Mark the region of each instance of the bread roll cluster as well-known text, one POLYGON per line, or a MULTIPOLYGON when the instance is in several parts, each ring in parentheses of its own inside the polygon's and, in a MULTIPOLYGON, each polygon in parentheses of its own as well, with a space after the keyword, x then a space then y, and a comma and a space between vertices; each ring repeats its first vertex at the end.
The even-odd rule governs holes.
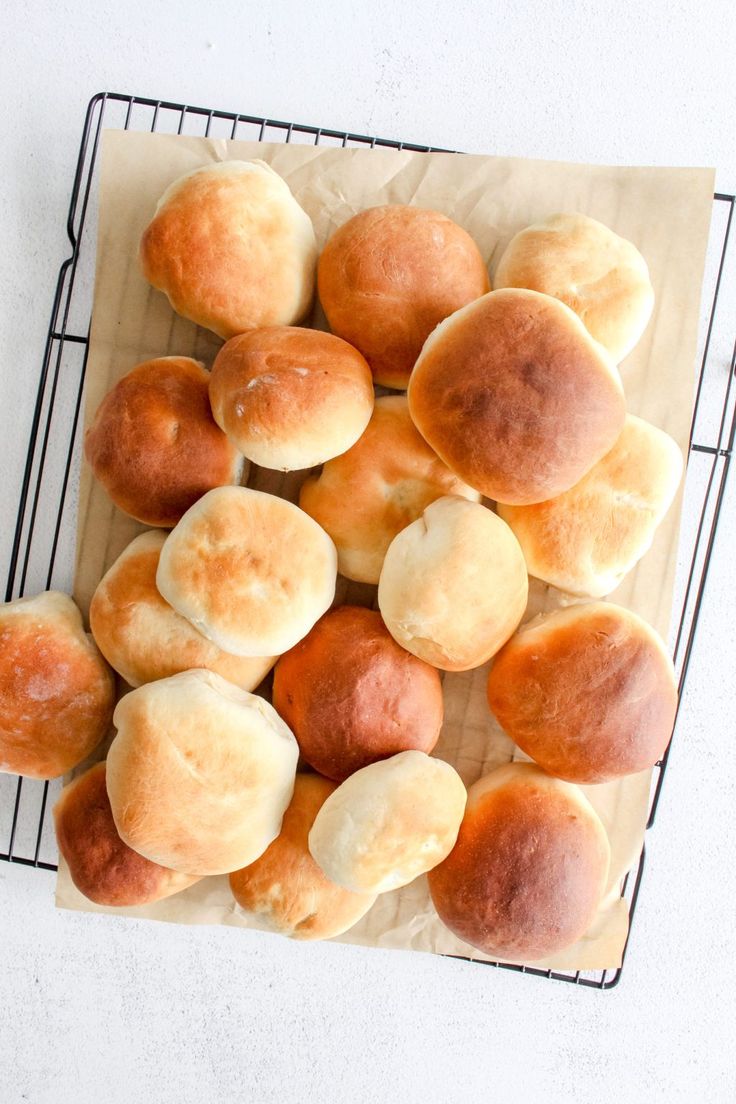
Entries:
POLYGON ((150 527, 125 549, 100 582, 89 611, 93 645, 70 598, 50 593, 0 609, 0 768, 48 778, 81 764, 107 733, 113 702, 112 666, 125 682, 108 757, 66 786, 55 810, 60 850, 81 893, 104 905, 142 904, 179 891, 203 877, 227 874, 237 907, 262 926, 300 940, 338 936, 367 913, 376 898, 426 874, 439 919, 461 939, 488 955, 533 962, 584 937, 607 887, 610 850, 604 827, 576 783, 599 783, 649 768, 667 748, 677 702, 673 668, 661 639, 639 617, 609 602, 582 603, 525 623, 529 574, 576 597, 605 598, 645 552, 680 483, 682 455, 668 435, 628 413, 617 364, 640 339, 654 296, 644 260, 635 247, 585 215, 557 215, 515 234, 496 266, 495 288, 472 236, 442 213, 397 204, 363 210, 335 230, 319 257, 311 221, 279 176, 264 163, 232 161, 196 169, 166 190, 140 242, 142 272, 179 313, 226 339, 210 370, 186 357, 161 357, 132 367, 103 400, 86 435, 86 459, 115 506, 150 527), (442 754, 443 684, 491 660, 487 701, 501 726, 531 762, 505 765, 469 787, 442 754), (299 504, 244 486, 250 464, 302 474, 299 504), (338 574, 370 586, 361 605, 334 605, 338 574), (310 310, 316 280, 332 334, 297 326, 310 310), (375 397, 373 383, 407 392, 375 397))

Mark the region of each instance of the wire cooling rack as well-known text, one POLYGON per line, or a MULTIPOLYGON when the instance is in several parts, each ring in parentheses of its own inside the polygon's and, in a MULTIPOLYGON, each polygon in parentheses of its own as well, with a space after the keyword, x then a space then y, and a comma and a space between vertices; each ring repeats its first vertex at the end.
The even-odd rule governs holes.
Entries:
MULTIPOLYGON (((86 114, 67 220, 70 253, 61 265, 49 324, 8 569, 5 600, 52 587, 71 590, 80 446, 80 420, 93 290, 97 155, 102 128, 108 128, 264 141, 432 152, 433 147, 115 93, 99 93, 90 102, 86 114)), ((736 388, 732 388, 736 353, 732 323, 722 305, 736 290, 736 251, 728 247, 736 196, 716 193, 704 285, 699 372, 691 432, 675 597, 672 647, 682 701, 736 433, 736 388)), ((39 782, 0 773, 0 859, 56 871, 56 851, 50 810, 61 782, 39 782)), ((482 963, 605 990, 614 987, 622 969, 580 973, 482 963)), ((644 867, 645 849, 621 888, 633 919, 644 867)), ((648 829, 654 820, 670 749, 654 770, 648 829)))

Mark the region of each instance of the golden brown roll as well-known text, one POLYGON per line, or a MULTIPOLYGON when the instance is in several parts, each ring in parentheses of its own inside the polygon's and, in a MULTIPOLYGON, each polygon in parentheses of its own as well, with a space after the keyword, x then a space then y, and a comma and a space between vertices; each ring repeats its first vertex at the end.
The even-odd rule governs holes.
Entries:
POLYGON ((231 872, 255 860, 279 834, 283 814, 291 799, 299 749, 291 732, 267 701, 238 688, 211 671, 193 670, 148 684, 125 695, 115 709, 114 722, 118 730, 107 758, 107 788, 116 829, 124 842, 151 861, 178 871, 204 876, 231 872))
POLYGON ((616 366, 606 351, 589 335, 578 316, 557 299, 532 291, 509 289, 492 292, 447 319, 429 337, 416 364, 408 389, 409 408, 414 422, 431 447, 460 478, 490 498, 503 503, 525 504, 543 501, 570 488, 612 447, 622 428, 625 414, 624 394, 616 366))
POLYGON ((596 220, 581 214, 562 213, 554 215, 521 231, 510 241, 499 262, 494 279, 494 288, 527 288, 548 294, 563 301, 581 318, 590 334, 608 350, 615 361, 620 362, 637 344, 650 318, 655 300, 646 262, 635 246, 596 220))
POLYGON ((547 501, 524 507, 499 504, 498 513, 513 530, 522 548, 530 574, 567 592, 581 596, 602 597, 612 592, 651 546, 657 528, 670 507, 682 477, 683 459, 677 443, 663 431, 639 418, 628 415, 622 432, 614 446, 579 483, 563 494, 547 501))
POLYGON ((140 257, 143 274, 152 285, 165 293, 176 312, 226 339, 260 326, 287 325, 300 321, 308 311, 313 295, 317 247, 311 220, 295 200, 286 182, 263 161, 224 161, 199 168, 172 183, 159 200, 154 217, 141 238, 140 257))
POLYGON ((429 873, 429 889, 440 919, 460 938, 490 956, 522 963, 547 957, 578 941, 592 923, 606 886, 610 859, 610 846, 602 823, 580 788, 551 777, 532 764, 509 763, 481 779, 469 788, 466 812, 455 845, 447 858, 429 873))
POLYGON ((280 658, 274 673, 273 705, 295 734, 304 760, 320 773, 338 782, 371 763, 411 748, 430 753, 438 740, 443 718, 442 688, 438 671, 399 646, 388 632, 379 612, 355 606, 341 606, 326 613, 302 641, 280 658))
POLYGON ((55 778, 70 770, 88 756, 107 734, 114 703, 114 680, 111 672, 89 635, 85 633, 80 613, 70 596, 50 590, 34 597, 23 598, 0 605, 0 771, 42 779, 55 778))
POLYGON ((332 881, 356 893, 382 893, 404 886, 433 867, 449 853, 455 842, 466 802, 466 789, 461 779, 451 765, 412 749, 372 764, 354 773, 329 796, 319 811, 309 834, 309 849, 314 859, 332 881))
POLYGON ((205 492, 222 485, 239 483, 244 474, 244 460, 212 418, 208 394, 209 374, 200 363, 185 357, 164 357, 142 363, 125 375, 103 399, 85 436, 85 454, 94 474, 118 508, 147 525, 170 528, 205 492))
POLYGON ((331 604, 334 597, 337 569, 337 554, 330 538, 310 517, 293 504, 275 496, 244 488, 222 488, 212 491, 192 507, 168 537, 161 552, 156 581, 160 594, 183 616, 218 647, 234 655, 255 656, 281 654, 299 641, 331 604))
POLYGON ((234 337, 223 346, 213 364, 209 390, 214 419, 242 454, 262 467, 286 471, 309 468, 345 452, 363 433, 373 410, 374 394, 370 369, 361 354, 346 342, 331 334, 298 327, 268 327, 234 337))
POLYGON ((440 212, 405 205, 389 205, 364 210, 345 223, 329 239, 321 255, 318 268, 318 292, 331 329, 361 351, 371 367, 376 384, 404 389, 423 344, 436 325, 449 315, 489 290, 490 285, 485 264, 476 244, 466 231, 440 212))
POLYGON ((455 476, 424 441, 411 420, 406 397, 397 395, 377 398, 371 419, 363 435, 345 454, 326 463, 319 475, 307 479, 301 489, 299 505, 329 533, 337 548, 339 572, 349 579, 377 585, 387 549, 395 536, 421 515, 426 506, 439 497, 453 494, 479 502, 481 496, 455 476))
POLYGON ((167 869, 141 856, 122 841, 115 827, 106 788, 106 764, 101 762, 73 780, 62 791, 53 810, 58 847, 68 866, 71 879, 82 894, 95 903, 105 906, 138 906, 154 902, 179 892, 197 881, 197 877, 167 869))
POLYGON ((389 632, 401 646, 432 665, 450 671, 474 669, 488 660, 514 632, 524 613, 528 594, 527 571, 519 545, 509 527, 485 506, 456 497, 443 497, 428 506, 421 517, 396 536, 386 555, 378 587, 378 605, 389 632))
POLYGON ((91 602, 89 615, 92 634, 106 659, 131 687, 135 687, 194 668, 205 668, 215 672, 244 690, 251 691, 257 687, 273 665, 276 657, 243 657, 225 653, 200 633, 165 601, 156 587, 156 574, 166 533, 156 530, 141 534, 124 550, 99 583, 91 602))
POLYGON ((254 863, 229 875, 231 891, 240 907, 257 918, 261 924, 278 933, 300 940, 328 939, 345 932, 367 913, 375 900, 375 895, 353 893, 332 883, 313 859, 308 848, 308 836, 320 808, 336 788, 333 783, 315 774, 297 774, 292 800, 284 816, 280 834, 254 863))
POLYGON ((677 705, 677 690, 673 664, 659 635, 644 621, 629 610, 609 603, 593 603, 551 612, 523 626, 496 655, 488 683, 488 702, 499 723, 515 743, 548 773, 571 782, 600 783, 652 767, 662 756, 671 736, 677 705))

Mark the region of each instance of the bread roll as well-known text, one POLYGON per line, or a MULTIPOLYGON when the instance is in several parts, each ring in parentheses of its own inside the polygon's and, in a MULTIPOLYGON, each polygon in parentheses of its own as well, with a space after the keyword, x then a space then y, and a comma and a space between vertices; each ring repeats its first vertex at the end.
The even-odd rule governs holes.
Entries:
POLYGON ((296 327, 271 327, 239 335, 226 343, 215 358, 210 383, 210 399, 215 420, 242 454, 263 467, 286 471, 311 467, 345 452, 362 435, 373 410, 374 394, 370 369, 359 352, 332 334, 296 327))
POLYGON ((156 574, 166 534, 158 529, 141 534, 133 540, 110 568, 97 587, 90 606, 90 627, 98 646, 107 660, 131 687, 135 687, 194 668, 207 668, 248 692, 256 688, 272 667, 276 657, 243 657, 225 653, 200 633, 162 598, 156 586, 156 574))
POLYGON ((118 731, 107 758, 107 787, 116 828, 125 843, 154 862, 195 876, 228 873, 254 861, 280 832, 282 816, 291 799, 298 755, 297 745, 293 735, 267 701, 239 689, 213 672, 195 669, 144 686, 122 697, 113 718, 118 731))
POLYGON ((331 329, 361 351, 371 366, 376 384, 404 389, 423 344, 436 325, 450 314, 490 290, 486 265, 473 239, 462 228, 441 213, 412 206, 390 205, 367 209, 354 216, 331 236, 321 255, 318 268, 319 295, 331 329))
POLYGON ((628 414, 623 431, 613 447, 579 483, 562 495, 532 506, 522 507, 499 505, 498 513, 513 530, 522 548, 530 574, 567 592, 581 596, 600 597, 610 594, 650 548, 657 528, 670 507, 682 477, 683 459, 677 443, 659 428, 628 414))
POLYGON ((479 501, 481 496, 456 477, 428 446, 415 427, 410 417, 406 397, 397 395, 377 398, 370 422, 361 438, 342 456, 327 462, 319 475, 307 479, 301 489, 299 505, 329 533, 337 548, 339 572, 354 581, 377 584, 386 552, 393 538, 404 528, 421 515, 426 506, 439 497, 452 494, 479 501))
POLYGON ((174 181, 160 198, 154 217, 141 238, 140 259, 144 277, 156 288, 164 292, 176 312, 226 339, 250 329, 272 325, 291 325, 306 316, 313 296, 317 247, 311 220, 295 200, 284 180, 263 161, 233 161, 206 165, 174 181))
POLYGON ((85 454, 94 474, 113 501, 123 511, 146 525, 171 528, 204 493, 221 485, 239 483, 245 472, 243 458, 215 423, 211 413, 208 394, 209 374, 200 363, 185 357, 164 357, 142 363, 125 375, 104 398, 85 437, 85 454))
POLYGON ((673 664, 660 637, 645 621, 630 611, 609 603, 593 603, 554 611, 524 625, 497 654, 488 681, 488 702, 499 723, 515 743, 548 773, 575 783, 600 783, 652 767, 663 754, 671 736, 677 705, 677 691, 673 664))
POLYGON ((510 241, 499 262, 494 279, 495 288, 527 288, 548 294, 564 302, 581 318, 590 334, 607 349, 617 364, 633 349, 644 332, 653 308, 654 296, 646 262, 636 247, 601 223, 583 214, 554 214, 554 215, 521 231, 510 241))
POLYGON ((114 702, 114 682, 112 674, 89 635, 85 633, 80 612, 70 597, 54 590, 32 597, 22 598, 0 605, 0 771, 40 779, 55 778, 70 770, 88 756, 108 732, 114 702))
POLYGON ((552 778, 532 764, 510 763, 482 778, 468 790, 467 808, 455 846, 447 858, 429 874, 429 889, 440 919, 460 938, 490 956, 521 963, 548 957, 579 940, 592 923, 606 886, 611 851, 603 825, 582 791, 571 784, 552 778))
POLYGON ((402 647, 435 666, 448 671, 469 670, 487 661, 513 633, 525 610, 528 593, 527 571, 519 545, 508 526, 483 505, 452 496, 438 499, 426 508, 422 517, 403 530, 388 548, 379 582, 378 605, 389 632, 402 647))
POLYGON ((218 647, 237 656, 279 655, 298 642, 330 605, 334 597, 337 569, 337 554, 329 537, 310 517, 293 504, 275 496, 243 488, 221 488, 211 492, 191 508, 163 545, 156 577, 157 587, 166 601, 218 647))
POLYGON ((438 740, 443 718, 442 686, 437 671, 399 646, 387 630, 378 612, 355 606, 341 606, 326 613, 303 640, 279 659, 274 675, 273 705, 295 734, 303 758, 322 775, 341 782, 356 770, 410 748, 430 753, 438 740))
POLYGON ((579 318, 564 303, 538 292, 510 289, 490 293, 447 319, 429 337, 416 364, 408 390, 409 409, 417 427, 433 449, 460 478, 490 498, 503 503, 526 504, 543 501, 570 488, 612 447, 622 428, 625 414, 624 394, 616 366, 606 351, 589 335, 579 318))
POLYGON ((446 856, 454 845, 466 802, 466 791, 461 779, 452 767, 419 751, 410 750, 365 767, 349 777, 326 801, 318 813, 309 835, 310 852, 328 878, 347 889, 359 893, 381 893, 400 888, 432 868, 446 856))
POLYGON ((67 864, 70 877, 79 891, 91 901, 104 906, 140 906, 157 901, 181 891, 197 881, 196 877, 171 870, 150 861, 133 850, 122 841, 115 827, 106 788, 106 764, 102 761, 70 782, 62 791, 53 810, 57 840, 60 852, 67 864))
POLYGON ((253 864, 230 874, 230 887, 239 906, 257 918, 262 925, 278 933, 300 940, 328 939, 346 931, 365 915, 375 901, 375 895, 353 893, 330 882, 309 853, 308 836, 320 808, 335 789, 335 785, 316 774, 297 774, 292 800, 285 814, 279 836, 253 864))

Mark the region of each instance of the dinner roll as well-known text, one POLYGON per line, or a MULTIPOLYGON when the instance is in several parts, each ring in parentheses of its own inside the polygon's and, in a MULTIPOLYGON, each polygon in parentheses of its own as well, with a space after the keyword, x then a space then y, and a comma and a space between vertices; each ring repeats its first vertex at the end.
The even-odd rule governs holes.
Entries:
POLYGON ((320 773, 337 782, 373 762, 413 748, 429 754, 438 740, 443 718, 442 688, 438 671, 399 646, 388 632, 378 611, 354 606, 341 606, 326 613, 303 640, 280 659, 274 672, 273 705, 295 734, 303 758, 320 773))
POLYGON ((215 421, 244 455, 263 467, 286 471, 311 467, 343 453, 360 437, 368 422, 373 408, 374 394, 370 369, 360 353, 338 337, 320 331, 294 327, 270 327, 240 335, 227 342, 216 356, 210 381, 210 398, 215 421))
POLYGON ((525 611, 528 593, 527 571, 519 545, 509 527, 483 505, 453 496, 440 498, 428 506, 421 517, 401 532, 388 548, 379 582, 378 604, 388 630, 402 647, 437 667, 453 672, 478 667, 492 656, 513 633, 525 611))
POLYGON ((490 287, 486 265, 473 239, 465 230, 440 212, 404 205, 386 205, 361 211, 338 229, 328 241, 320 257, 318 269, 319 297, 332 330, 360 350, 370 364, 376 384, 404 389, 423 344, 436 325, 453 312, 487 292, 490 287))
POLYGON ((375 895, 353 893, 332 883, 313 859, 308 849, 308 836, 320 808, 335 789, 335 784, 315 774, 297 774, 291 803, 285 813, 280 834, 254 863, 229 875, 230 887, 239 906, 257 918, 262 926, 298 940, 314 940, 331 938, 348 930, 369 910, 375 900, 375 895))
POLYGON ((440 919, 459 937, 486 954, 515 962, 533 961, 549 956, 578 941, 592 923, 606 886, 611 851, 603 825, 581 789, 551 777, 532 764, 509 763, 480 779, 468 791, 467 807, 455 846, 446 860, 429 873, 429 889, 440 919))
POLYGON ((617 368, 607 352, 588 333, 579 318, 564 303, 535 291, 511 289, 492 292, 456 313, 439 326, 427 340, 413 372, 408 391, 410 414, 428 443, 458 476, 488 497, 504 503, 525 504, 545 500, 570 488, 611 448, 621 430, 625 414, 624 395, 617 368))
POLYGON ((0 771, 40 779, 55 778, 70 770, 89 755, 105 736, 109 726, 114 702, 114 682, 112 674, 89 635, 85 633, 80 612, 70 597, 54 590, 32 597, 22 598, 0 605, 0 771))
POLYGON ((99 583, 91 602, 89 616, 92 633, 105 658, 130 686, 135 687, 194 668, 205 668, 215 672, 244 690, 250 691, 259 685, 275 661, 275 657, 242 657, 224 652, 200 633, 162 598, 156 586, 156 574, 166 533, 156 530, 141 534, 124 550, 99 583))
POLYGON ((339 572, 354 581, 377 584, 386 552, 393 538, 404 528, 419 517, 429 503, 444 495, 455 494, 478 502, 481 496, 453 474, 426 443, 411 420, 406 397, 397 395, 377 398, 371 419, 361 438, 343 455, 325 464, 320 474, 307 479, 301 489, 299 505, 329 533, 337 548, 339 572))
POLYGON ((673 664, 660 637, 645 621, 627 609, 608 603, 593 603, 552 611, 523 626, 496 655, 488 683, 488 704, 502 727, 515 743, 548 773, 575 783, 600 783, 652 767, 663 754, 671 736, 677 705, 677 691, 673 664))
POLYGON ((628 414, 623 431, 614 446, 579 483, 562 495, 538 504, 525 507, 498 505, 499 514, 513 530, 523 550, 530 574, 569 593, 600 598, 612 592, 651 546, 656 530, 670 506, 682 477, 683 465, 682 454, 676 442, 659 428, 628 414))
POLYGON ((312 519, 292 503, 266 493, 243 488, 220 488, 209 493, 191 508, 166 540, 161 553, 156 579, 162 597, 218 647, 230 653, 243 656, 279 655, 297 643, 331 604, 334 596, 337 570, 336 550, 329 537, 312 519))
POLYGON ((433 867, 449 853, 455 842, 466 802, 465 785, 450 764, 410 749, 359 770, 340 785, 319 810, 309 835, 310 852, 328 878, 347 889, 359 893, 382 893, 404 886, 433 867))
POLYGON ((243 691, 211 671, 192 670, 146 685, 122 697, 115 710, 114 721, 118 731, 107 756, 107 788, 116 827, 123 841, 153 862, 194 875, 210 875, 230 872, 256 860, 280 831, 282 817, 292 795, 298 752, 294 736, 266 700, 243 691))
POLYGON ((139 254, 144 277, 156 288, 164 292, 176 312, 226 339, 244 331, 270 325, 290 325, 304 318, 312 301, 317 250, 312 221, 293 197, 285 181, 263 161, 232 161, 206 165, 174 181, 161 197, 152 220, 142 236, 139 254))
POLYGON ((122 841, 115 827, 106 788, 106 764, 101 762, 73 780, 62 791, 53 810, 57 840, 60 852, 67 864, 70 876, 78 890, 91 901, 104 906, 136 906, 151 903, 181 891, 198 880, 195 876, 173 871, 144 858, 122 841))
POLYGON ((93 472, 117 507, 148 526, 172 527, 192 504, 213 487, 239 483, 244 474, 244 460, 212 418, 208 394, 209 374, 200 363, 185 357, 163 357, 142 363, 123 376, 102 401, 85 436, 85 454, 93 472))
POLYGON ((510 241, 499 262, 494 279, 495 288, 527 288, 548 294, 566 303, 582 320, 590 334, 607 349, 617 364, 631 351, 640 339, 652 313, 654 296, 646 262, 636 247, 601 223, 585 215, 568 213, 554 215, 521 231, 510 241))

